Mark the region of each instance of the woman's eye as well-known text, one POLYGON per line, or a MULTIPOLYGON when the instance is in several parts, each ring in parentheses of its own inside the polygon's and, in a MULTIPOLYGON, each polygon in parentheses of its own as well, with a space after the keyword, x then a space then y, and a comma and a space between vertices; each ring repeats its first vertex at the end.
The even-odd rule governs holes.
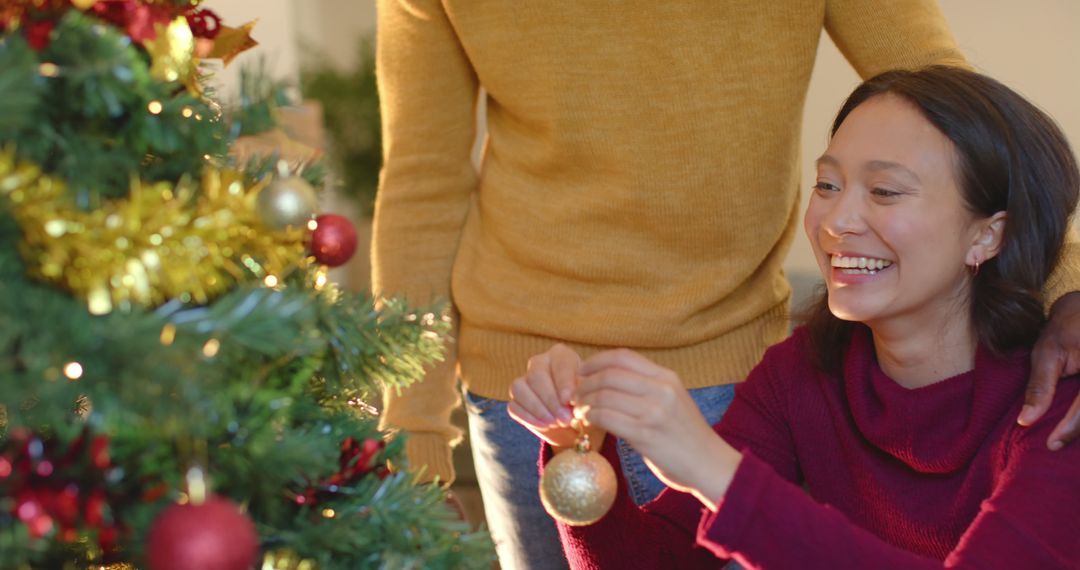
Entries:
POLYGON ((871 191, 874 195, 885 198, 892 198, 901 195, 901 192, 899 192, 882 188, 875 188, 871 191))
POLYGON ((833 184, 827 182, 819 181, 814 184, 813 189, 823 192, 832 192, 839 191, 839 187, 833 184))

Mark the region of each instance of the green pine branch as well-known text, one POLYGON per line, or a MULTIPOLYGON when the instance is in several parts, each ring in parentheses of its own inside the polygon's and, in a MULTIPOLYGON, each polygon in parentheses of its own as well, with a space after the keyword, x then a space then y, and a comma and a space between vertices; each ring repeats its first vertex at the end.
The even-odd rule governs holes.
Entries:
POLYGON ((33 119, 38 100, 42 97, 44 79, 38 74, 37 64, 32 51, 20 35, 0 36, 0 140, 10 140, 8 134, 27 128, 33 119))
MULTIPOLYGON (((112 467, 91 471, 84 460, 63 466, 47 484, 62 484, 58 477, 76 477, 79 484, 102 484, 110 497, 106 516, 125 523, 122 557, 140 564, 145 535, 155 517, 179 497, 188 468, 202 466, 214 491, 239 503, 256 523, 265 549, 288 548, 330 570, 361 568, 487 568, 494 557, 489 535, 472 531, 445 505, 445 493, 437 486, 419 485, 406 473, 387 474, 386 465, 403 463, 403 437, 386 441, 363 474, 332 489, 327 482, 339 471, 343 440, 383 442, 370 402, 384 389, 399 389, 421 379, 425 368, 440 359, 449 325, 441 306, 414 308, 397 299, 380 300, 314 284, 314 272, 294 272, 276 290, 248 282, 203 307, 174 301, 154 309, 124 309, 100 317, 89 314, 83 301, 55 286, 29 279, 19 252, 23 233, 0 197, 0 453, 15 453, 13 433, 32 433, 60 454, 85 433, 107 436, 112 467), (293 498, 310 490, 318 496, 317 504, 298 504, 293 498)), ((65 179, 79 204, 90 210, 103 198, 124 196, 132 175, 155 181, 198 176, 207 160, 222 160, 230 139, 214 105, 188 94, 179 84, 155 81, 149 74, 146 56, 117 30, 73 9, 60 20, 49 46, 38 54, 16 32, 0 36, 0 145, 14 144, 18 155, 65 179), (160 113, 149 112, 151 101, 161 103, 160 113)), ((14 478, 0 479, 0 568, 83 568, 95 554, 93 530, 84 529, 81 540, 67 544, 55 536, 31 540, 25 525, 11 516, 14 478)), ((273 157, 245 165, 248 176, 258 180, 274 162, 273 157)), ((194 0, 172 0, 176 6, 192 5, 194 0)))
POLYGON ((14 144, 21 158, 40 164, 46 172, 65 178, 84 207, 94 206, 100 198, 126 195, 133 174, 150 181, 177 181, 185 176, 198 177, 208 160, 224 161, 230 142, 225 124, 216 108, 185 91, 180 84, 158 82, 151 77, 146 55, 118 30, 74 9, 62 16, 45 51, 35 54, 17 33, 9 33, 0 40, 0 115, 11 118, 0 120, 0 140, 14 144), (161 104, 160 112, 151 112, 151 103, 161 104))

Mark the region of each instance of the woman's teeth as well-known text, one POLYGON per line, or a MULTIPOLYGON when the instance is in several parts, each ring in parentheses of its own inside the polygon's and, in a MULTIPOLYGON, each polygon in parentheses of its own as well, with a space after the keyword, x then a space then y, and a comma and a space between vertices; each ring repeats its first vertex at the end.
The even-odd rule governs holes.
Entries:
POLYGON ((844 274, 873 274, 886 267, 892 265, 892 261, 877 258, 857 257, 830 256, 831 267, 842 269, 844 274))

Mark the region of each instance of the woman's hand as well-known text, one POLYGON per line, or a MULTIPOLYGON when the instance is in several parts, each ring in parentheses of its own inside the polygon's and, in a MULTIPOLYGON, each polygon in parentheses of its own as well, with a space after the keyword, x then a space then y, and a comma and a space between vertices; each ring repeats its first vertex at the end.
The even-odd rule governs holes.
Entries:
MULTIPOLYGON (((556 344, 546 352, 529 358, 526 375, 515 380, 511 386, 508 412, 512 417, 539 437, 558 449, 575 445, 577 432, 571 425, 573 414, 570 402, 578 381, 578 368, 582 360, 576 352, 562 344, 556 344)), ((599 445, 599 441, 594 439, 594 445, 599 445)))
POLYGON ((626 440, 644 457, 651 470, 670 487, 693 494, 713 509, 726 491, 741 458, 740 454, 720 438, 708 424, 676 374, 627 349, 620 349, 600 353, 587 359, 579 369, 581 378, 574 401, 585 420, 626 440))

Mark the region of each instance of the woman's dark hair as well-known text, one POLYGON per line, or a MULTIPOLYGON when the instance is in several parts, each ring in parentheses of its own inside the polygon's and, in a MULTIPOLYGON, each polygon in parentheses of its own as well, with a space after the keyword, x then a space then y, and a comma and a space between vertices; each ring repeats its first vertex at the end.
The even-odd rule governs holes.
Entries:
MULTIPOLYGON (((958 67, 932 66, 917 70, 891 70, 863 82, 847 99, 830 129, 833 136, 853 109, 872 98, 887 94, 905 99, 954 144, 958 183, 968 210, 983 218, 1005 210, 1007 217, 999 255, 983 263, 973 279, 970 315, 980 344, 997 353, 1033 344, 1044 324, 1043 286, 1056 265, 1080 189, 1080 173, 1068 142, 1053 120, 1017 93, 994 79, 958 67)), ((855 323, 839 320, 830 313, 824 289, 803 316, 819 367, 837 372, 855 323)))

